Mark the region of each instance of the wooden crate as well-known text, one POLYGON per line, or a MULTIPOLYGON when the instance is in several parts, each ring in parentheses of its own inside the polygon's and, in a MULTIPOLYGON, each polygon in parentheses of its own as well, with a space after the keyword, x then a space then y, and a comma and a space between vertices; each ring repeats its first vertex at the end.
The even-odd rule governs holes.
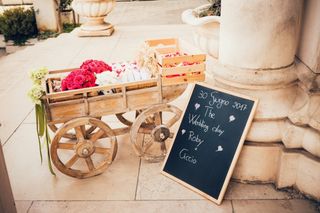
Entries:
POLYGON ((46 94, 42 99, 45 105, 47 119, 50 124, 61 123, 77 117, 88 116, 97 117, 112 114, 124 112, 140 108, 154 104, 162 103, 161 90, 161 83, 159 78, 154 78, 142 81, 107 85, 66 91, 54 91, 53 86, 55 82, 61 82, 62 78, 74 69, 66 69, 62 70, 49 71, 49 74, 46 79, 46 94), (104 91, 108 91, 110 93, 104 93, 104 91))
POLYGON ((185 48, 186 45, 182 43, 179 43, 178 39, 172 38, 167 39, 147 40, 146 43, 149 47, 154 49, 155 57, 157 61, 159 73, 161 77, 163 85, 170 85, 182 83, 188 83, 201 81, 205 81, 205 71, 206 67, 205 63, 206 59, 206 54, 197 53, 194 49, 192 50, 185 48), (176 56, 172 57, 165 57, 166 54, 175 53, 175 52, 186 53, 189 55, 176 56), (179 66, 175 66, 184 62, 195 63, 191 65, 179 66))

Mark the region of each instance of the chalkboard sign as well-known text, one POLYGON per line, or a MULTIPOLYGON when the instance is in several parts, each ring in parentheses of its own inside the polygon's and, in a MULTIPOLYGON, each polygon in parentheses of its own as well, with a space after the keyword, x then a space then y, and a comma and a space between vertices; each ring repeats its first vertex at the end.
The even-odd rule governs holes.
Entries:
POLYGON ((175 137, 174 142, 166 159, 161 173, 195 191, 218 204, 220 204, 227 187, 253 117, 257 104, 257 100, 238 94, 202 84, 196 84, 193 88, 187 107, 185 111, 178 131, 175 137))

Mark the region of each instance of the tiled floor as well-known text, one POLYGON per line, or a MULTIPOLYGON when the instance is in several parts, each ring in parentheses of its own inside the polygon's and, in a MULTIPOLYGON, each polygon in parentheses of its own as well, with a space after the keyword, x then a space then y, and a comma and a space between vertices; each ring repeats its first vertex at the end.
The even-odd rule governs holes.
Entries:
MULTIPOLYGON (((36 139, 33 106, 27 98, 26 93, 31 84, 28 78, 27 71, 45 66, 51 69, 78 67, 83 60, 91 58, 104 60, 108 62, 134 59, 137 51, 144 40, 150 38, 176 37, 191 42, 192 38, 192 29, 188 26, 179 24, 161 25, 135 25, 127 24, 134 15, 126 12, 120 12, 114 15, 114 24, 119 17, 115 33, 111 37, 93 38, 78 38, 75 33, 62 35, 55 39, 50 39, 10 55, 0 58, 0 95, 1 101, 0 120, 2 124, 0 134, 1 141, 4 146, 5 156, 18 212, 38 212, 42 213, 67 212, 209 212, 317 212, 315 204, 308 200, 294 198, 291 194, 281 191, 277 191, 272 184, 259 185, 243 184, 234 182, 230 183, 222 205, 218 206, 184 187, 160 174, 161 163, 150 164, 140 160, 135 154, 131 146, 128 134, 118 137, 119 147, 117 157, 111 166, 101 175, 92 178, 81 180, 68 177, 55 170, 57 175, 53 177, 47 169, 46 158, 41 166, 36 139), (128 15, 127 19, 123 19, 124 15, 128 15)), ((186 102, 186 92, 173 103, 183 110, 186 102)), ((103 120, 112 125, 118 125, 113 117, 107 117, 103 120)), ((135 10, 148 10, 140 1, 136 6, 135 10)), ((115 11, 128 11, 130 7, 116 9, 115 11)), ((165 2, 180 5, 179 1, 172 1, 165 2)), ((164 19, 154 14, 154 19, 160 19, 164 19)), ((196 5, 196 0, 191 2, 196 5)))

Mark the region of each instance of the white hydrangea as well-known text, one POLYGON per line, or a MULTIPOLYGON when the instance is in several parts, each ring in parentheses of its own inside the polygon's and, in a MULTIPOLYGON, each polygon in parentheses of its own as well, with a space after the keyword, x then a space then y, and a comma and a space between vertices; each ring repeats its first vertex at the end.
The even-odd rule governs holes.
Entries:
POLYGON ((40 105, 41 104, 41 100, 40 100, 42 96, 43 96, 45 92, 42 87, 41 85, 35 84, 31 87, 31 88, 27 94, 30 99, 31 99, 33 103, 40 105))
POLYGON ((40 85, 42 80, 48 73, 48 69, 46 68, 40 68, 42 69, 35 70, 30 72, 29 75, 30 79, 32 80, 34 84, 36 84, 40 85))

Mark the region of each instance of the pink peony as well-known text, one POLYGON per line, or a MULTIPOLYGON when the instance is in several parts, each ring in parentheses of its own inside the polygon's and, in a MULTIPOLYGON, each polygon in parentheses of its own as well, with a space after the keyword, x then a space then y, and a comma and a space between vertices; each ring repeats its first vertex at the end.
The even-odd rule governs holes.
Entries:
POLYGON ((62 80, 61 87, 62 91, 69 90, 78 89, 95 86, 95 78, 94 73, 88 71, 83 69, 78 69, 73 71, 66 77, 66 78, 62 80))
POLYGON ((109 65, 102 61, 95 60, 89 59, 91 60, 86 60, 85 63, 84 61, 80 67, 82 69, 84 69, 94 73, 100 73, 106 71, 112 71, 112 69, 109 65))

